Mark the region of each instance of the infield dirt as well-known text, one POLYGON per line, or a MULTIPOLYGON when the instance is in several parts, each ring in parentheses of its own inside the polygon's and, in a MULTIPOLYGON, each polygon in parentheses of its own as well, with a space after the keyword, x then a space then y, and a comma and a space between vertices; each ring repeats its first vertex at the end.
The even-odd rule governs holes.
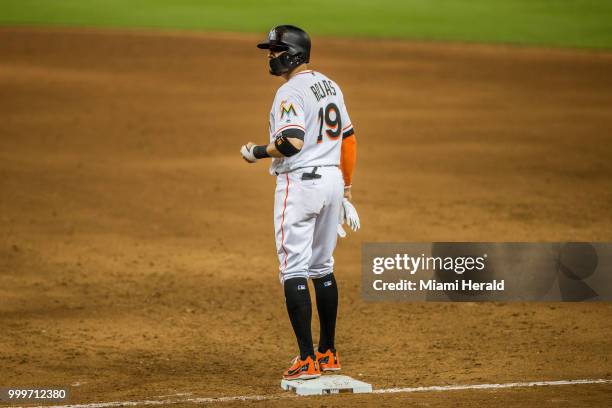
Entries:
MULTIPOLYGON (((278 384, 296 349, 277 275, 272 218, 274 182, 265 164, 247 165, 238 154, 241 143, 266 141, 268 113, 279 79, 268 76, 266 57, 254 45, 259 36, 228 34, 190 34, 125 31, 0 29, 0 43, 0 385, 72 385, 72 403, 155 398, 180 392, 205 397, 282 393, 278 384)), ((356 131, 359 158, 354 183, 354 200, 362 221, 363 230, 338 243, 336 272, 341 296, 337 339, 346 374, 373 383, 375 388, 612 377, 612 305, 608 303, 412 303, 366 303, 360 297, 360 243, 375 241, 612 241, 612 53, 499 46, 328 39, 315 39, 311 67, 327 74, 342 86, 356 131)), ((303 400, 300 405, 344 405, 469 404, 606 406, 612 399, 611 384, 522 390, 449 392, 444 394, 344 396, 303 400)))

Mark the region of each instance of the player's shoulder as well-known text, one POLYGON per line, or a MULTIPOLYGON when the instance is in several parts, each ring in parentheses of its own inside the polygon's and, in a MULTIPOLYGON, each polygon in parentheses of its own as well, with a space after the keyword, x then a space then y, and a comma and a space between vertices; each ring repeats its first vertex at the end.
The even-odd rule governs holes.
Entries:
POLYGON ((275 99, 277 100, 296 99, 303 101, 307 100, 309 95, 320 87, 320 89, 324 89, 331 85, 335 95, 336 89, 342 99, 342 91, 337 83, 326 75, 318 71, 310 70, 304 70, 293 76, 290 80, 286 82, 278 88, 275 99))
POLYGON ((303 89, 301 88, 299 83, 288 81, 279 87, 276 93, 276 98, 298 97, 301 98, 303 97, 303 89))
POLYGON ((314 75, 315 82, 323 83, 324 87, 325 86, 325 82, 333 86, 334 92, 338 91, 341 96, 342 96, 342 91, 340 85, 332 78, 322 73, 317 71, 313 71, 314 75))
POLYGON ((278 92, 285 94, 291 94, 291 93, 304 95, 314 86, 318 83, 321 84, 330 83, 339 89, 337 82, 321 72, 313 70, 305 70, 296 74, 288 81, 279 88, 278 92))
POLYGON ((311 70, 306 70, 300 72, 293 77, 287 84, 291 84, 293 82, 294 85, 302 87, 307 86, 311 86, 313 83, 324 80, 326 81, 330 81, 336 84, 336 82, 328 76, 323 73, 319 71, 311 70))

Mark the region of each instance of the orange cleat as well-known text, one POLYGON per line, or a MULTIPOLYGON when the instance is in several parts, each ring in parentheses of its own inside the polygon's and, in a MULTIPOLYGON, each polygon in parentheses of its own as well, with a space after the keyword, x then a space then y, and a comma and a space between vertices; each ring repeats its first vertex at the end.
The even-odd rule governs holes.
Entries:
POLYGON ((339 371, 341 368, 338 352, 329 348, 325 353, 321 353, 316 350, 316 358, 319 365, 321 371, 339 371))
POLYGON ((301 360, 299 355, 293 360, 291 368, 284 372, 283 378, 287 380, 300 380, 311 379, 316 378, 321 376, 321 371, 320 371, 318 363, 312 359, 309 355, 305 360, 301 360))

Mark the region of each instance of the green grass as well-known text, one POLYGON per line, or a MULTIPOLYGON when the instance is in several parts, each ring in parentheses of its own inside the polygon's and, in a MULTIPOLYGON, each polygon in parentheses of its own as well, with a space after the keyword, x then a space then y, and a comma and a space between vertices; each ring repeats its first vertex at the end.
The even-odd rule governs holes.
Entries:
POLYGON ((296 24, 316 35, 408 38, 414 39, 514 43, 570 47, 612 48, 612 0, 382 0, 378 1, 352 0, 277 1, 263 0, 75 0, 0 0, 0 25, 120 27, 132 27, 213 31, 267 32, 271 26, 281 23, 296 24))

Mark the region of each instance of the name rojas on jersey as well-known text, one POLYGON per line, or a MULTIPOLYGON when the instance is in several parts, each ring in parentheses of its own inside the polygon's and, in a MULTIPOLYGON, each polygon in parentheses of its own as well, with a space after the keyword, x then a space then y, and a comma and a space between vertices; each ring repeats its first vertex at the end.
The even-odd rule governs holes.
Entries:
POLYGON ((278 89, 271 109, 269 122, 270 142, 274 141, 284 130, 297 129, 304 131, 304 144, 300 152, 294 156, 285 158, 273 158, 270 169, 270 174, 280 174, 304 167, 319 166, 339 165, 340 161, 341 143, 342 136, 352 135, 352 124, 345 105, 342 91, 336 83, 321 73, 309 69, 298 73, 278 89))

